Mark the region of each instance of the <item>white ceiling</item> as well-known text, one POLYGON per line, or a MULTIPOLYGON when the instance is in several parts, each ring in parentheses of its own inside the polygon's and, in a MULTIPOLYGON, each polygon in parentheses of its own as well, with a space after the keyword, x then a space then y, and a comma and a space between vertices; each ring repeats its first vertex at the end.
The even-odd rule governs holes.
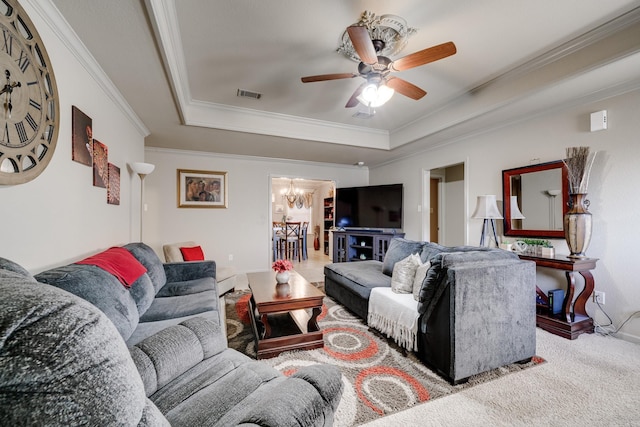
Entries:
POLYGON ((474 0, 313 1, 293 0, 252 1, 248 0, 150 0, 120 1, 88 0, 51 0, 149 130, 146 146, 348 164, 364 161, 366 165, 380 164, 446 142, 561 106, 598 99, 640 87, 640 0, 538 0, 534 1, 474 0), (451 40, 457 45, 457 54, 439 61, 395 74, 429 92, 418 102, 397 94, 369 120, 352 117, 356 110, 343 107, 362 79, 358 78, 302 84, 300 77, 319 74, 357 72, 357 64, 336 51, 345 28, 358 21, 365 9, 378 15, 391 14, 403 17, 417 32, 397 58, 451 40), (237 88, 262 93, 260 101, 236 97, 237 88))

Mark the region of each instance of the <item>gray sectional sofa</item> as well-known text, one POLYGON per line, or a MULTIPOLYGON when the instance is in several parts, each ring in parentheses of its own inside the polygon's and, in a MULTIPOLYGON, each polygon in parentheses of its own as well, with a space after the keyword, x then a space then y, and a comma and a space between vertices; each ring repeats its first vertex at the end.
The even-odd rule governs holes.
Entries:
POLYGON ((35 276, 37 281, 55 286, 70 292, 90 302, 104 312, 112 321, 128 345, 132 345, 161 330, 196 316, 204 317, 222 325, 216 281, 216 265, 214 261, 209 261, 182 263, 163 263, 152 248, 143 243, 131 243, 124 246, 147 270, 129 289, 125 288, 115 276, 95 265, 83 265, 74 263, 44 271, 35 276))
POLYGON ((427 365, 453 383, 463 382, 473 375, 511 363, 529 361, 536 352, 535 288, 536 272, 534 263, 520 260, 515 253, 502 250, 467 246, 445 247, 432 243, 393 238, 383 261, 367 261, 329 264, 324 268, 326 294, 336 300, 366 321, 369 313, 369 300, 373 287, 390 287, 394 264, 412 254, 420 254, 422 262, 429 261, 431 265, 422 281, 417 304, 417 335, 418 357, 427 365))
POLYGON ((110 274, 96 266, 73 264, 43 272, 34 277, 16 263, 0 257, 0 292, 3 296, 0 318, 0 415, 6 425, 77 425, 210 426, 251 425, 272 426, 331 426, 342 392, 341 374, 336 367, 327 365, 307 366, 287 377, 267 365, 228 348, 215 286, 215 262, 162 264, 149 246, 137 243, 123 246, 148 269, 128 290, 110 274))

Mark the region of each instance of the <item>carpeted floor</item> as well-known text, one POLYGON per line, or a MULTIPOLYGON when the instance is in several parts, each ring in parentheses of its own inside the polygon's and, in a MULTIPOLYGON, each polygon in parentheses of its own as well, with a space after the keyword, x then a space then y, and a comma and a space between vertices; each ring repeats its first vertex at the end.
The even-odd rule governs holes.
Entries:
MULTIPOLYGON (((264 360, 285 374, 296 371, 301 366, 319 363, 329 363, 339 366, 343 375, 344 393, 334 421, 336 426, 351 426, 375 420, 385 415, 410 408, 417 404, 453 394, 514 372, 520 371, 544 362, 541 358, 536 357, 532 362, 523 365, 515 364, 472 377, 468 383, 453 386, 425 367, 412 352, 406 352, 392 341, 366 326, 363 322, 330 298, 326 297, 319 323, 324 333, 325 346, 321 349, 306 351, 286 352, 277 357, 264 360)), ((247 303, 250 296, 249 291, 237 291, 226 296, 227 331, 230 347, 255 358, 254 338, 250 327, 247 303)), ((323 283, 316 283, 320 288, 323 283)))

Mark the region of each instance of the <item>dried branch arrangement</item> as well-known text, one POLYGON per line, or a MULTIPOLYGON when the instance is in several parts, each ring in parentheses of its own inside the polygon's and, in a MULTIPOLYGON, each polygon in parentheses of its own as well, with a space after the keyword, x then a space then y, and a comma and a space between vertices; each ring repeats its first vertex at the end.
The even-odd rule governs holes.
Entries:
POLYGON ((597 152, 591 153, 589 147, 568 147, 566 150, 566 159, 563 161, 567 167, 568 171, 568 176, 570 189, 570 193, 575 194, 583 194, 587 193, 588 183, 592 166, 597 152))

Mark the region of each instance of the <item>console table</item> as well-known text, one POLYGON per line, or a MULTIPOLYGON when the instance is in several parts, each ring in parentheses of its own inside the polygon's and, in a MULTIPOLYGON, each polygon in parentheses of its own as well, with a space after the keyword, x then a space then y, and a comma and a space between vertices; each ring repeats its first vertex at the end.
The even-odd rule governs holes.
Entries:
MULTIPOLYGON (((520 254, 519 257, 524 260, 534 261, 538 267, 543 267, 565 271, 567 282, 567 289, 561 313, 557 315, 552 315, 546 306, 538 307, 536 319, 537 326, 554 334, 570 339, 576 339, 581 333, 594 333, 593 319, 587 314, 585 306, 595 287, 594 281, 591 271, 596 267, 597 258, 571 258, 567 256, 558 255, 554 257, 545 257, 520 254), (578 272, 584 279, 584 288, 577 296, 574 303, 575 287, 575 276, 578 272)), ((548 303, 548 297, 537 286, 537 293, 545 303, 548 303)))

